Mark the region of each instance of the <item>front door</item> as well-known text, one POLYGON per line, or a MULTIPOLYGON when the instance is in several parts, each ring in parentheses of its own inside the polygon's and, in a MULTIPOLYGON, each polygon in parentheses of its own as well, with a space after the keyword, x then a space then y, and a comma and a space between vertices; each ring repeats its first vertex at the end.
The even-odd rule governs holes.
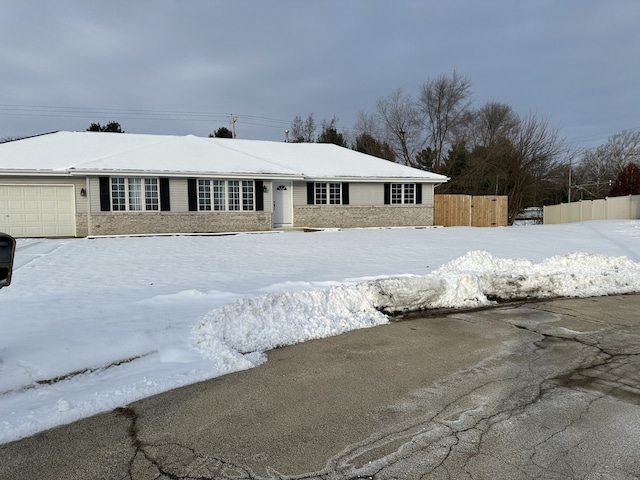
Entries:
POLYGON ((275 181, 272 183, 273 187, 273 200, 274 204, 273 219, 273 226, 275 227, 292 226, 292 182, 281 182, 275 181))

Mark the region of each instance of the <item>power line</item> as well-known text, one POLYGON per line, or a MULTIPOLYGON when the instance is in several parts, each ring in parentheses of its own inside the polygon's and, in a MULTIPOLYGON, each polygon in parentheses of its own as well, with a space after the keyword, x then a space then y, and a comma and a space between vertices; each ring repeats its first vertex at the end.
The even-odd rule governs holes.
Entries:
MULTIPOLYGON (((172 110, 127 109, 94 107, 79 107, 44 105, 0 104, 0 115, 7 116, 26 116, 80 118, 99 117, 107 116, 133 120, 196 121, 210 122, 215 121, 225 121, 233 114, 226 112, 188 111, 172 110)), ((276 128, 290 126, 291 121, 253 115, 236 115, 246 124, 276 128)))

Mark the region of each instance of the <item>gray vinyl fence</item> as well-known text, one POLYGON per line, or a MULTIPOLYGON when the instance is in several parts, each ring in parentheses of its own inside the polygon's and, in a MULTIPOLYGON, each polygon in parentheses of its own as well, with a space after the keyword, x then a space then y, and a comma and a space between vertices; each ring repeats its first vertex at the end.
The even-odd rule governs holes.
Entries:
POLYGON ((620 219, 640 219, 640 195, 629 195, 620 197, 608 197, 604 199, 596 200, 583 200, 575 202, 549 206, 544 206, 543 213, 543 224, 556 224, 597 220, 620 219))

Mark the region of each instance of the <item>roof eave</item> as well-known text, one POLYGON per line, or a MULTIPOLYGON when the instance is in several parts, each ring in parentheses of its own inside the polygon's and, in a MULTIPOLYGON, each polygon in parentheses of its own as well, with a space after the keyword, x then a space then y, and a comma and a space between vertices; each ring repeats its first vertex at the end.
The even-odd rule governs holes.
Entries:
POLYGON ((305 176, 304 181, 323 182, 331 181, 340 182, 365 183, 369 183, 373 182, 378 183, 382 182, 387 183, 398 183, 400 182, 405 183, 409 182, 414 183, 439 184, 445 183, 451 179, 447 177, 439 178, 411 177, 363 177, 341 176, 335 176, 331 177, 323 176, 305 176))
POLYGON ((37 169, 39 170, 31 169, 17 169, 13 170, 3 169, 0 172, 0 176, 6 177, 11 176, 52 176, 67 177, 71 175, 70 171, 66 170, 55 170, 37 169))
POLYGON ((155 171, 147 170, 121 170, 115 169, 93 170, 84 170, 74 169, 69 173, 73 176, 140 176, 161 177, 184 178, 204 177, 209 178, 243 178, 273 180, 292 180, 290 179, 302 180, 305 178, 301 175, 295 174, 251 172, 217 172, 195 171, 181 171, 181 172, 162 170, 155 171))

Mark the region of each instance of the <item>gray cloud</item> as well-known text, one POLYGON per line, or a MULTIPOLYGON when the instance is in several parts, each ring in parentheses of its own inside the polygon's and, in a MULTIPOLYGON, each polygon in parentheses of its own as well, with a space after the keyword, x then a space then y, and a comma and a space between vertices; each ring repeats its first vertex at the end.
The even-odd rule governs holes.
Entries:
POLYGON ((351 129, 359 110, 374 110, 376 99, 400 88, 413 95, 425 80, 456 70, 471 79, 476 107, 491 99, 509 103, 521 114, 533 112, 549 120, 575 147, 602 143, 610 134, 625 129, 640 129, 636 106, 640 103, 640 34, 640 4, 635 0, 543 0, 524 2, 462 0, 447 2, 426 1, 330 0, 320 2, 244 0, 232 2, 151 0, 96 2, 65 2, 6 0, 0 24, 0 137, 34 134, 54 130, 83 130, 93 121, 118 120, 127 132, 205 135, 228 122, 230 113, 238 116, 237 130, 241 137, 280 140, 293 117, 313 113, 317 120, 337 116, 341 127, 351 129))

